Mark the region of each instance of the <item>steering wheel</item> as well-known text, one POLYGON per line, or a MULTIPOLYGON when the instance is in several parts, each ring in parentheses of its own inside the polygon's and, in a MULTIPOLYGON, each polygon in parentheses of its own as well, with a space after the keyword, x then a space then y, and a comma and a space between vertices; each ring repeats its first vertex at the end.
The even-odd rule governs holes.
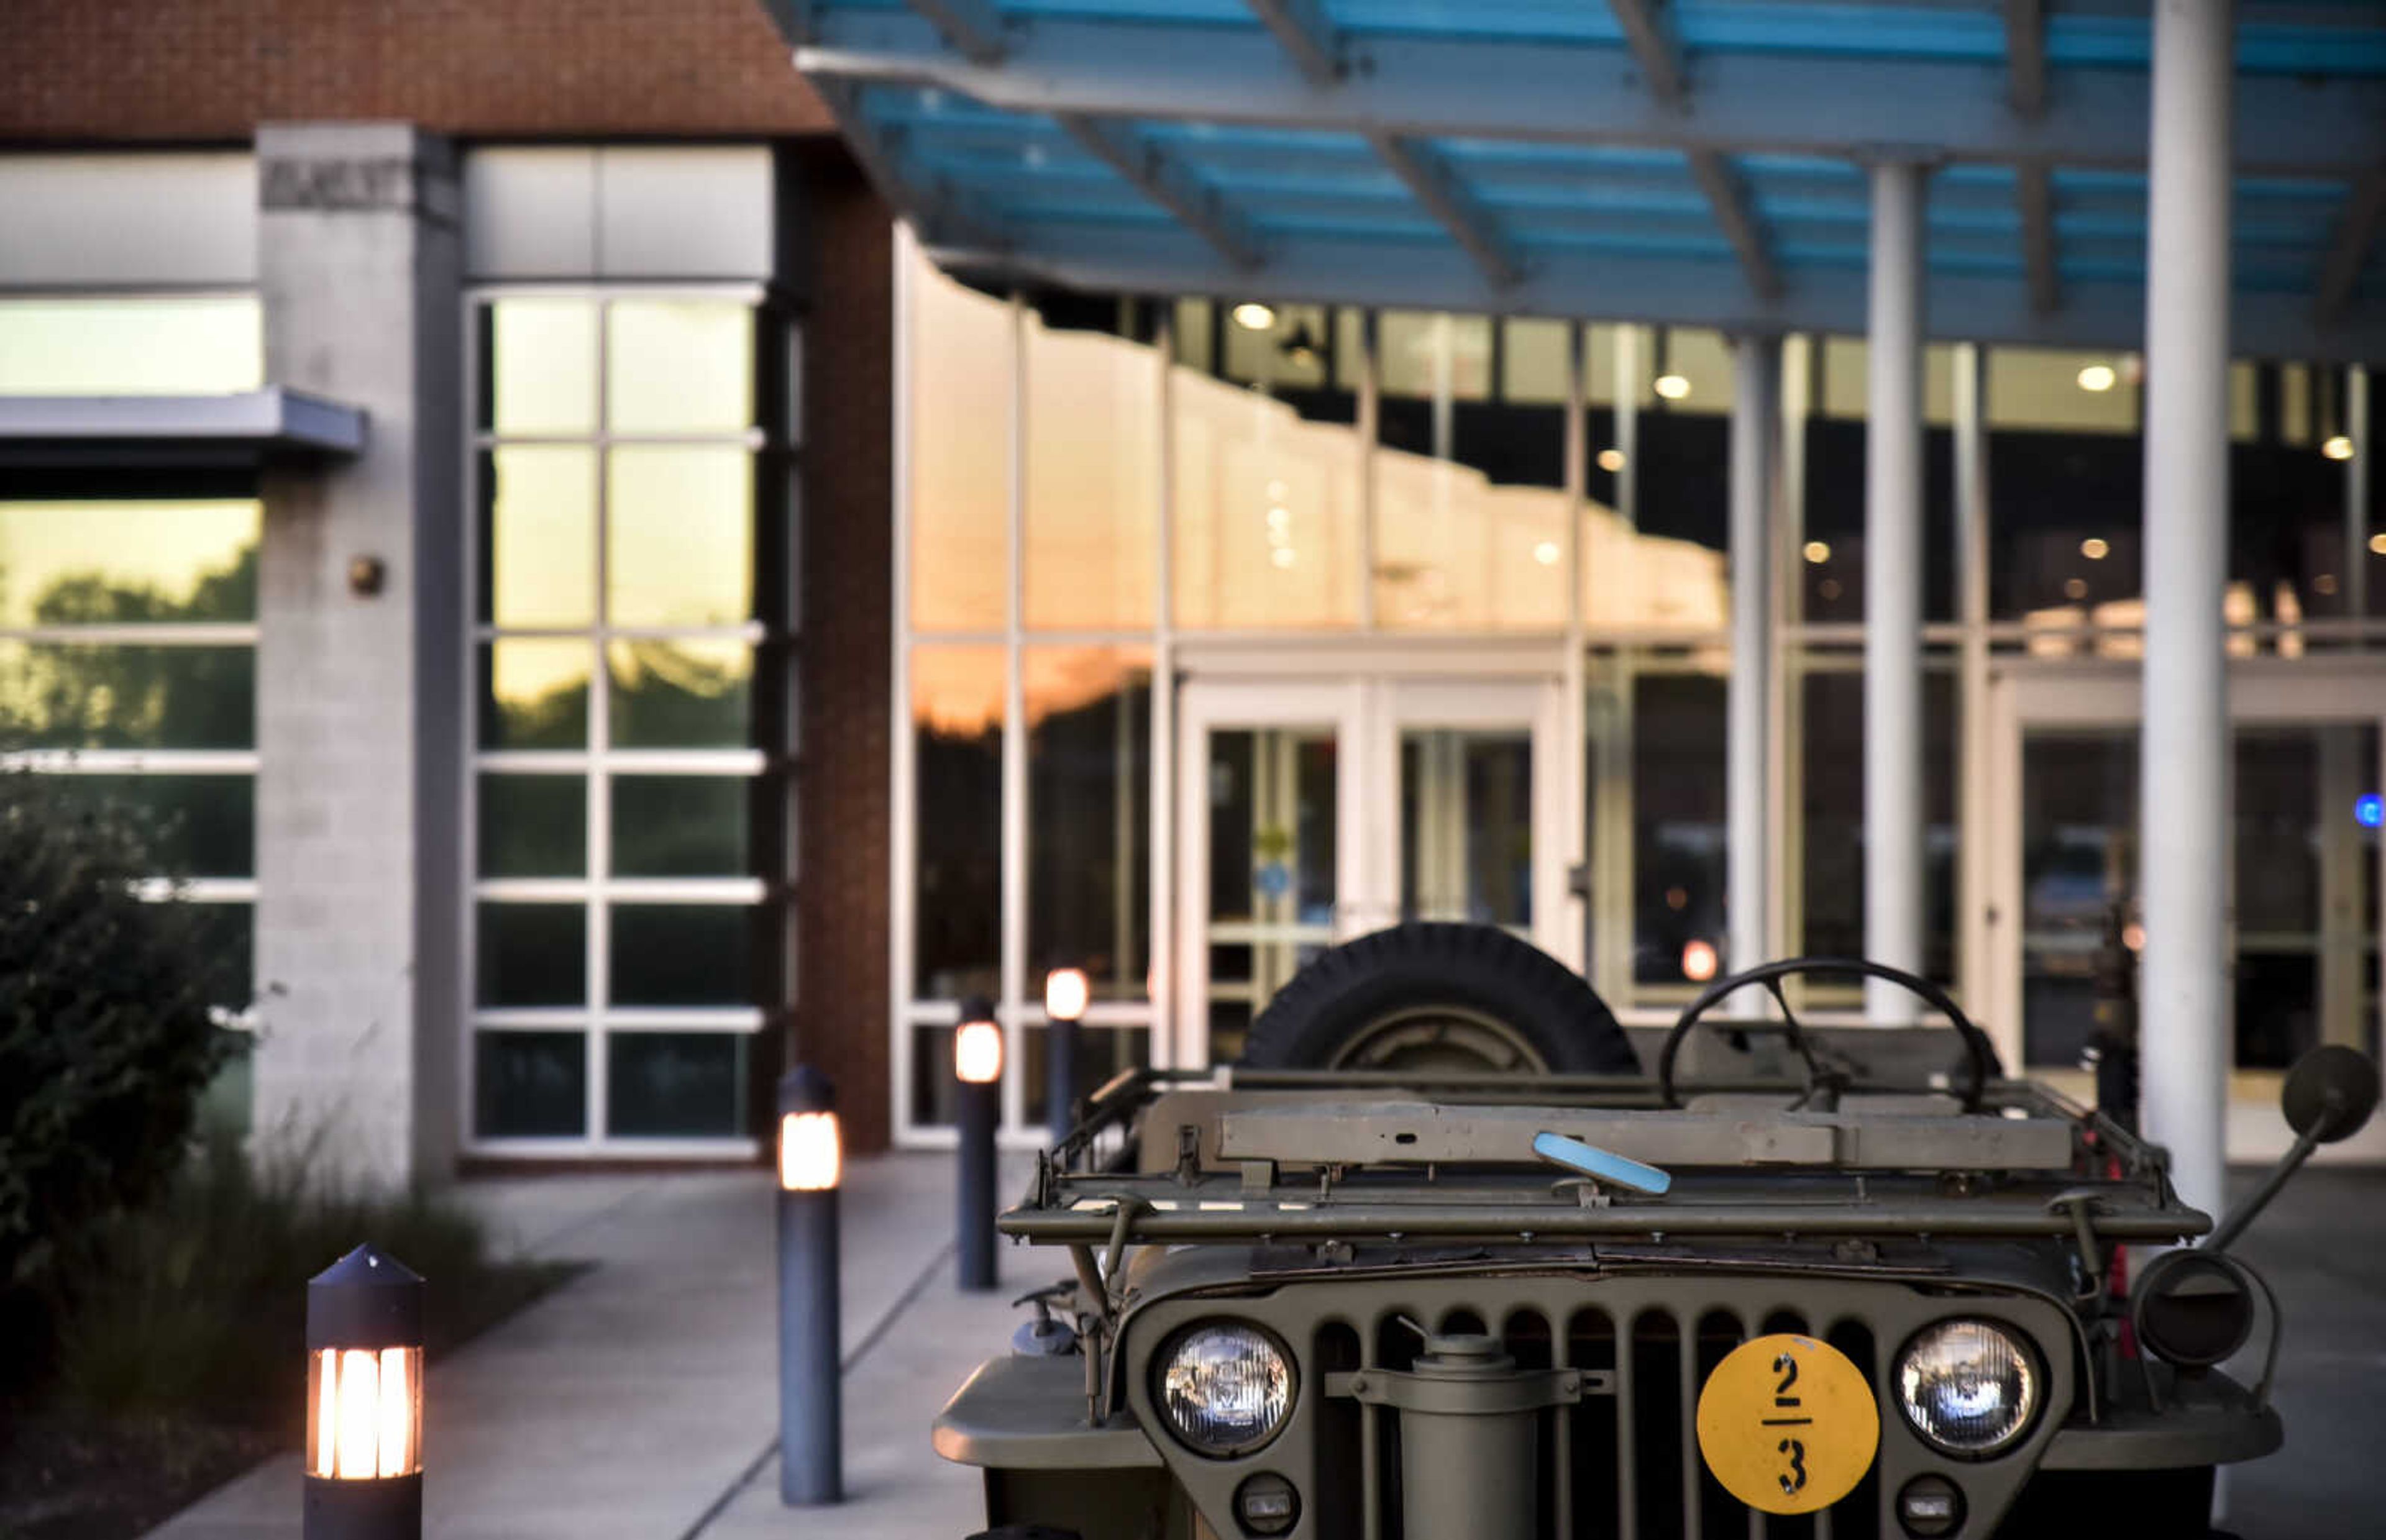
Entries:
MULTIPOLYGON (((1851 1060, 1827 1063, 1791 1011, 1779 982, 1787 977, 1813 974, 1881 979, 1896 984, 1943 1014, 1964 1041, 1968 1075, 1959 1093, 1964 1112, 1978 1112, 1988 1082, 1996 1071, 1993 1049, 1988 1039, 1943 989, 1929 981, 1878 962, 1859 958, 1812 957, 1777 960, 1715 980, 1704 988, 1681 1013, 1662 1049, 1656 1079, 1663 1107, 1679 1108, 1674 1078, 1675 1063, 1683 1040, 1718 1001, 1745 987, 1761 984, 1772 995, 1783 1016, 1778 1027, 1804 1065, 1803 1089, 1792 1108, 1803 1108, 1824 1096, 1831 1104, 1854 1083, 1851 1060)), ((1775 1023, 1734 1023, 1737 1030, 1772 1030, 1775 1023)))

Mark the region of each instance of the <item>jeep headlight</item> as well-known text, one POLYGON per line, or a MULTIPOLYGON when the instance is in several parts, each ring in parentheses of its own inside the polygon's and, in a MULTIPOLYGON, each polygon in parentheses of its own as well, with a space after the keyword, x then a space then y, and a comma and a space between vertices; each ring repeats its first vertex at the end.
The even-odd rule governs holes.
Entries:
POLYGON ((1921 1332, 1907 1344, 1895 1364, 1896 1393, 1904 1419, 1924 1440, 1943 1452, 1962 1458, 1984 1458, 2011 1445, 2028 1428, 2041 1400, 2041 1376, 2030 1349, 2009 1330, 1982 1320, 1944 1321, 1921 1332))
POLYGON ((1296 1385, 1291 1358, 1275 1337, 1253 1324, 1215 1321, 1187 1327, 1168 1342, 1157 1363, 1152 1393, 1175 1437, 1197 1452, 1218 1459, 1246 1453, 1266 1444, 1280 1430, 1291 1409, 1296 1385))

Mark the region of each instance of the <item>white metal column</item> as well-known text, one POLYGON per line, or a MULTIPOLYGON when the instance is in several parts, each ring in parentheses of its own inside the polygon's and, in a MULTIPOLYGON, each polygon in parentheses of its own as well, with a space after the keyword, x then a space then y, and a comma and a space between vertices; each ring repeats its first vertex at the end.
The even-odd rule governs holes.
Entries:
MULTIPOLYGON (((1926 168, 1912 160, 1887 160, 1874 166, 1870 250, 1865 654, 1865 949, 1870 958, 1917 973, 1923 970, 1924 808, 1922 792, 1922 224, 1926 168)), ((1910 1021, 1915 1006, 1910 995, 1880 981, 1866 982, 1867 1016, 1875 1021, 1910 1021)))
POLYGON ((2225 899, 2229 744, 2222 605, 2228 557, 2232 5, 2229 0, 2163 0, 2154 11, 2146 346, 2144 643, 2141 879, 2145 929, 2141 1021, 2144 1127, 2172 1151, 2176 1185, 2187 1202, 2214 1210, 2224 1197, 2222 1157, 2229 1035, 2225 899))
POLYGON ((1729 522, 1731 655, 1727 713, 1727 958, 1730 970, 1743 970, 1764 960, 1769 949, 1768 809, 1772 620, 1771 519, 1779 341, 1771 336, 1742 336, 1734 340, 1735 388, 1730 427, 1729 522))

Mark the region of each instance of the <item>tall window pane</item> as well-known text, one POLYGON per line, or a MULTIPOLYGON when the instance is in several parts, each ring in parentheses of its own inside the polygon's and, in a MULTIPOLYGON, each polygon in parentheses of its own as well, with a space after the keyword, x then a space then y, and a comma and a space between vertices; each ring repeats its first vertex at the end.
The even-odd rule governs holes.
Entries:
POLYGON ((920 646, 911 657, 911 730, 914 735, 914 995, 925 999, 951 999, 973 994, 997 994, 999 987, 1001 747, 1005 694, 1005 656, 1002 648, 920 646))
POLYGON ((910 304, 910 415, 911 623, 923 630, 1000 630, 1006 623, 1007 524, 1011 464, 1011 323, 1007 306, 948 280, 917 257, 907 273, 910 304))
POLYGON ((1028 722, 1029 843, 1028 967, 1035 984, 1054 967, 1084 969, 1098 999, 1147 999, 1149 965, 1150 670, 1149 654, 1138 648, 1032 648, 1023 655, 1023 686, 1028 722))
POLYGON ((1125 337, 1090 331, 1049 329, 1041 319, 1029 317, 1025 334, 1026 413, 1024 597, 1026 625, 1036 628, 1090 630, 1150 626, 1155 617, 1153 592, 1158 538, 1159 382, 1157 359, 1151 348, 1125 337))
POLYGON ((0 394, 95 395, 224 394, 255 390, 263 383, 262 309, 257 295, 123 295, 0 300, 0 394))

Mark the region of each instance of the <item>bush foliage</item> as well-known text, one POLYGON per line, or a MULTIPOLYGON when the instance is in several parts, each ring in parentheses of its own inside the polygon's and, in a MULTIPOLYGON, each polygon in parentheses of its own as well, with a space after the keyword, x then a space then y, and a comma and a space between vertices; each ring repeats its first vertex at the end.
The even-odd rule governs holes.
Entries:
POLYGON ((41 1252, 69 1239, 109 1211, 142 1202, 157 1192, 187 1156, 196 1101, 226 1051, 207 1009, 211 960, 203 919, 185 904, 143 902, 134 884, 155 875, 150 828, 139 813, 74 796, 37 774, 0 773, 0 1287, 21 1275, 41 1252))

